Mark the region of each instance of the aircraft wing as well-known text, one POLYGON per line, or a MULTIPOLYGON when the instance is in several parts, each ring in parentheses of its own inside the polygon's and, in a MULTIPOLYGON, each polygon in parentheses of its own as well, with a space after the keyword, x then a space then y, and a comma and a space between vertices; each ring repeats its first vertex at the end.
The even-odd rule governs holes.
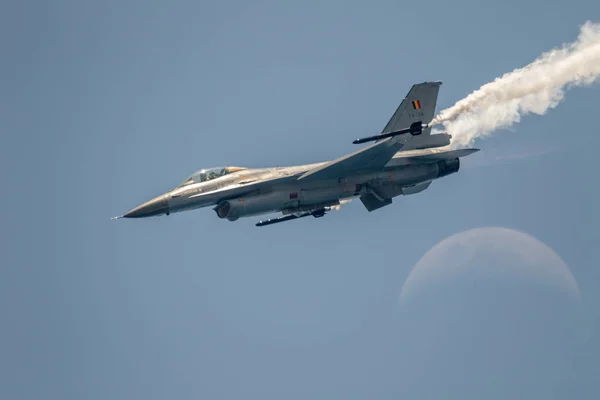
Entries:
POLYGON ((409 135, 401 135, 385 139, 368 146, 357 151, 321 165, 309 170, 297 179, 301 180, 309 178, 314 179, 326 179, 342 177, 359 170, 378 169, 382 169, 403 146, 409 135))

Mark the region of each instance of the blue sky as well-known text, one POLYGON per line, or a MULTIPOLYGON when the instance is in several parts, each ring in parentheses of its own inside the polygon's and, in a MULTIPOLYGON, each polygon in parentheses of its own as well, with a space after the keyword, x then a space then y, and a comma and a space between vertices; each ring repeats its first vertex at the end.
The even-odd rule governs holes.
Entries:
MULTIPOLYGON (((437 369, 417 376, 411 370, 428 371, 427 343, 414 343, 424 351, 402 364, 409 338, 397 303, 401 288, 413 265, 436 243, 454 233, 475 227, 502 226, 529 233, 556 250, 570 268, 582 292, 582 338, 574 355, 556 354, 572 359, 572 365, 551 393, 560 398, 592 399, 600 396, 600 285, 596 151, 600 141, 594 121, 600 99, 599 86, 569 90, 564 103, 544 116, 528 116, 511 129, 475 143, 484 150, 465 159, 460 172, 437 182, 421 194, 395 200, 393 205, 369 214, 358 201, 320 220, 306 219, 257 230, 252 218, 231 223, 220 219, 209 209, 159 219, 114 221, 109 219, 176 185, 190 173, 205 166, 238 165, 252 167, 300 164, 328 160, 355 150, 354 138, 379 133, 413 82, 442 80, 438 110, 449 106, 483 84, 562 43, 573 41, 585 20, 600 20, 599 2, 467 1, 418 3, 338 1, 285 4, 281 2, 122 1, 61 1, 7 1, 0 6, 0 172, 4 185, 0 280, 0 398, 47 399, 278 398, 427 398, 419 391, 438 382, 437 369)), ((548 398, 536 390, 548 377, 533 373, 527 380, 530 398, 548 398)), ((515 384, 497 387, 496 396, 510 396, 515 384)), ((476 392, 462 391, 453 398, 481 398, 476 392)), ((471 371, 473 381, 484 381, 485 371, 471 371)))

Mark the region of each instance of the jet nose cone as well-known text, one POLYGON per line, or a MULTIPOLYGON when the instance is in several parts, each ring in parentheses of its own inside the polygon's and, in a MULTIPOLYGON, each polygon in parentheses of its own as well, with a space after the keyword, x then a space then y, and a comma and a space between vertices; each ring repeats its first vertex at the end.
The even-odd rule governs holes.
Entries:
POLYGON ((169 209, 167 197, 166 195, 161 195, 131 210, 122 216, 125 218, 139 218, 146 217, 155 216, 163 214, 169 214, 169 209))

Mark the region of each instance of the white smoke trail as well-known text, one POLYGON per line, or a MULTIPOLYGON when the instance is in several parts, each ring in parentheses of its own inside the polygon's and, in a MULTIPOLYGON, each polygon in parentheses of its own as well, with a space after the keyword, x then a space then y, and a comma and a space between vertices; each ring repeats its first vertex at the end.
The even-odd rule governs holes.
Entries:
POLYGON ((591 84, 600 77, 600 24, 588 21, 582 26, 577 40, 545 53, 528 65, 508 73, 481 87, 451 107, 442 111, 432 120, 431 125, 443 124, 446 131, 452 135, 452 147, 470 146, 475 139, 489 134, 499 128, 507 127, 520 120, 521 116, 531 113, 542 115, 559 104, 563 100, 565 90, 571 87, 591 84))

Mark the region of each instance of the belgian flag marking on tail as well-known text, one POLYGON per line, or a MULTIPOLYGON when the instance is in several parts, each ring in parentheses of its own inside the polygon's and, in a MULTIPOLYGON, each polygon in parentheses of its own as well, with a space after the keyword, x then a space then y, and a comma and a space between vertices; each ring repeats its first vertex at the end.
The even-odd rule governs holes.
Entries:
POLYGON ((413 100, 412 103, 414 109, 416 110, 420 110, 421 108, 421 104, 419 100, 413 100))

